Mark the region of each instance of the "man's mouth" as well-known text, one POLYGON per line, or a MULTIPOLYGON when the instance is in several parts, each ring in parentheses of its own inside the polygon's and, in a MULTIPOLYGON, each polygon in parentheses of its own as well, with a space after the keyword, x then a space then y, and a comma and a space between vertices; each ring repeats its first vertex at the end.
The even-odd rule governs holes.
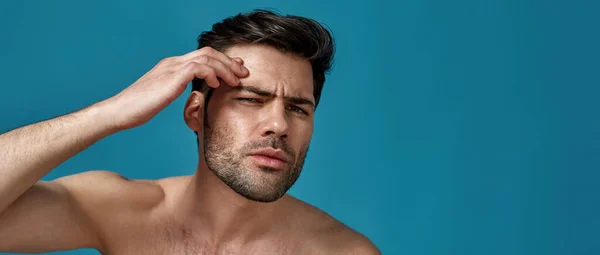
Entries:
POLYGON ((291 159, 285 152, 281 150, 277 150, 270 148, 266 148, 250 153, 250 157, 256 162, 261 165, 277 169, 283 169, 288 163, 291 159))

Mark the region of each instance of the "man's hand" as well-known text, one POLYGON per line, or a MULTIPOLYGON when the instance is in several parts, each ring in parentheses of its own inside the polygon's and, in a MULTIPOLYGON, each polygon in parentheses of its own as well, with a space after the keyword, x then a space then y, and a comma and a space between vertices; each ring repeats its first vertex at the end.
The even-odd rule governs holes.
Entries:
POLYGON ((184 92, 188 84, 196 77, 205 80, 209 87, 217 88, 221 82, 234 86, 239 85, 239 79, 249 74, 241 59, 231 58, 213 49, 206 47, 181 56, 164 59, 151 70, 131 85, 116 95, 79 111, 22 127, 0 135, 0 252, 37 252, 88 247, 101 247, 101 242, 94 224, 85 220, 89 217, 81 204, 94 202, 92 198, 81 196, 81 192, 75 191, 75 185, 89 185, 87 181, 83 184, 78 181, 67 183, 63 181, 39 182, 40 179, 57 166, 90 146, 97 141, 115 132, 141 125, 148 121, 184 92))
POLYGON ((208 86, 215 88, 219 86, 221 80, 230 86, 237 86, 240 78, 246 77, 250 73, 243 65, 243 61, 238 58, 230 58, 223 53, 209 47, 205 47, 181 56, 167 58, 162 60, 152 69, 134 83, 116 95, 102 102, 109 110, 113 120, 112 126, 118 130, 123 130, 132 128, 142 125, 151 119, 184 92, 187 86, 195 77, 205 80, 208 86))

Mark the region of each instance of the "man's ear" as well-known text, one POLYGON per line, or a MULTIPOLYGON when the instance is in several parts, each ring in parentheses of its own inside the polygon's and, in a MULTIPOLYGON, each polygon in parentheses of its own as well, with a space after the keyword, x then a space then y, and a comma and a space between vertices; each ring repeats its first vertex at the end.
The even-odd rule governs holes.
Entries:
POLYGON ((205 96, 202 92, 198 91, 192 91, 186 102, 184 109, 184 119, 187 125, 191 130, 196 132, 200 134, 203 130, 204 107, 205 101, 205 96))

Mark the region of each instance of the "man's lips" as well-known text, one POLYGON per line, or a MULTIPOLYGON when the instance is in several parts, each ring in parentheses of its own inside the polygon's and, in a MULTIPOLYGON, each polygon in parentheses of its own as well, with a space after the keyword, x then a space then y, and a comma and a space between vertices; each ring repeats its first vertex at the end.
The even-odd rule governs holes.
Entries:
POLYGON ((267 148, 268 149, 263 149, 250 153, 251 157, 260 164, 266 166, 273 168, 284 168, 290 160, 290 158, 284 151, 267 148))

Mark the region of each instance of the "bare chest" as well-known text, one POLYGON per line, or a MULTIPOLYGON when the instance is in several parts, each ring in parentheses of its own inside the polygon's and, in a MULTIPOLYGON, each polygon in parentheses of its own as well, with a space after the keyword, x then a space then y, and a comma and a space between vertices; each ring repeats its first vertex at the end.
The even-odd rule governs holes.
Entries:
POLYGON ((201 255, 227 255, 242 254, 246 255, 271 254, 314 254, 305 249, 302 249, 297 247, 278 245, 259 245, 239 247, 224 245, 218 247, 213 245, 209 245, 200 243, 189 243, 185 242, 175 243, 157 243, 135 244, 131 243, 127 245, 116 247, 110 252, 102 253, 105 255, 150 255, 158 254, 162 255, 166 254, 177 255, 201 255))
POLYGON ((102 255, 162 255, 166 254, 175 255, 235 255, 239 254, 250 255, 259 255, 271 254, 275 255, 310 254, 321 254, 314 251, 314 247, 308 244, 308 240, 296 239, 281 237, 264 238, 263 240, 245 243, 227 242, 216 244, 209 242, 204 239, 188 235, 184 232, 167 231, 154 231, 121 237, 111 242, 110 249, 102 255))

